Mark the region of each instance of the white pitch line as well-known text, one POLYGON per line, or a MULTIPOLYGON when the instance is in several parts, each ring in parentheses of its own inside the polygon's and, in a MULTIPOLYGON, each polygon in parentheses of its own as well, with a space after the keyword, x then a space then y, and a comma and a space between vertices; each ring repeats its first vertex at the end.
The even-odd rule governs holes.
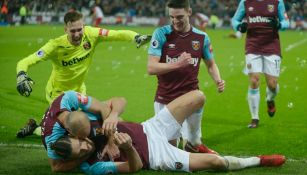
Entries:
MULTIPOLYGON (((11 144, 0 142, 0 147, 12 147, 27 148, 43 148, 45 147, 41 144, 11 144)), ((286 161, 289 162, 302 162, 307 163, 307 159, 297 159, 289 158, 290 157, 286 158, 286 161)), ((252 157, 250 156, 244 156, 246 155, 242 156, 242 155, 239 157, 252 157)))
POLYGON ((307 41, 307 39, 306 39, 299 41, 295 43, 288 45, 288 47, 284 50, 287 52, 303 44, 307 41))
POLYGON ((41 144, 11 144, 0 142, 0 147, 12 147, 27 148, 43 148, 45 147, 41 144))

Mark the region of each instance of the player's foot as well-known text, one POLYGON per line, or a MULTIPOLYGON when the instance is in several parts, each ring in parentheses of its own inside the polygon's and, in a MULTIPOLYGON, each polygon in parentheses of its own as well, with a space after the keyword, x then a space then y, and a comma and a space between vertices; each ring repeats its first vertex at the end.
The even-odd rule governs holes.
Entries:
POLYGON ((273 101, 267 101, 267 111, 269 116, 272 117, 273 117, 276 111, 275 104, 276 103, 272 100, 273 101))
POLYGON ((280 166, 284 164, 286 160, 285 156, 281 155, 261 155, 257 157, 261 158, 260 159, 260 166, 280 166))
POLYGON ((38 126, 36 123, 37 122, 33 119, 29 119, 29 120, 26 125, 17 132, 16 137, 21 138, 23 138, 27 136, 32 135, 34 131, 38 126))
POLYGON ((203 144, 200 144, 196 146, 194 146, 189 142, 187 142, 184 148, 184 150, 192 153, 203 153, 214 154, 218 154, 217 152, 209 148, 203 144))
POLYGON ((252 119, 250 125, 249 123, 248 128, 257 128, 259 123, 259 120, 257 119, 252 119))

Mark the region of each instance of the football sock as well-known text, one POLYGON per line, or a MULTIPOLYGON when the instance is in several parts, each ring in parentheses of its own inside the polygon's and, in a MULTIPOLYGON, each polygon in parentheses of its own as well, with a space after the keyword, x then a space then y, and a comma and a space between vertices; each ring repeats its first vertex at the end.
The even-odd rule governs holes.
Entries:
POLYGON ((249 88, 248 93, 248 101, 250 112, 252 116, 252 119, 257 119, 259 120, 258 112, 259 110, 260 94, 259 88, 255 89, 253 89, 249 88))
POLYGON ((256 157, 244 158, 239 158, 231 156, 224 156, 224 158, 226 162, 226 168, 229 170, 238 170, 243 169, 248 167, 252 167, 259 166, 260 164, 260 158, 256 157))
POLYGON ((41 127, 39 126, 34 130, 33 134, 38 135, 36 136, 41 136, 41 127))
POLYGON ((202 118, 203 110, 199 110, 195 112, 190 116, 186 119, 183 125, 182 132, 182 136, 183 138, 188 140, 193 146, 198 145, 202 143, 201 140, 201 122, 202 118))
POLYGON ((271 90, 270 88, 266 87, 266 101, 270 101, 274 100, 274 99, 279 91, 279 86, 278 83, 275 90, 271 90))

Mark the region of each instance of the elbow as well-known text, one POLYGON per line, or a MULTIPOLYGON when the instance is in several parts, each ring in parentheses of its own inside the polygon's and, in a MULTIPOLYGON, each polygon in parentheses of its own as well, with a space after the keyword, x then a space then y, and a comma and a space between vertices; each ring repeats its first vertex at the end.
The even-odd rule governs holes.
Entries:
POLYGON ((152 66, 148 65, 147 68, 147 73, 150 75, 156 75, 156 72, 152 66))
POLYGON ((129 170, 129 173, 133 173, 137 172, 142 169, 143 165, 143 163, 141 162, 139 163, 133 167, 132 166, 129 170))

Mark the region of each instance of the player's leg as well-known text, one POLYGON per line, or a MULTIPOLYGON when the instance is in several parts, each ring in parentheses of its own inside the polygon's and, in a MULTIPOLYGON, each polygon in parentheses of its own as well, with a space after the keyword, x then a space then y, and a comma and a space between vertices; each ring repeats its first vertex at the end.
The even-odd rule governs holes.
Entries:
POLYGON ((267 86, 266 91, 266 95, 267 107, 268 107, 267 111, 270 117, 273 117, 276 111, 275 104, 275 98, 279 90, 278 79, 280 73, 280 69, 281 59, 279 56, 275 55, 270 55, 272 56, 264 56, 264 71, 266 79, 267 86))
POLYGON ((261 56, 259 55, 250 54, 246 55, 246 70, 249 76, 249 86, 247 98, 252 120, 251 119, 251 123, 247 126, 250 128, 254 128, 258 127, 259 120, 259 116, 258 111, 259 113, 260 93, 259 87, 260 79, 260 73, 262 72, 263 66, 263 60, 261 56))
POLYGON ((181 130, 183 141, 184 141, 183 145, 185 150, 189 152, 198 153, 211 153, 216 154, 216 152, 210 149, 202 143, 201 138, 201 123, 203 112, 203 107, 200 109, 199 109, 196 111, 190 116, 185 120, 182 126, 182 132, 181 130))
POLYGON ((182 125, 182 124, 186 118, 199 109, 204 105, 205 97, 203 93, 201 91, 197 90, 193 90, 177 98, 171 102, 166 106, 170 112, 174 117, 177 121, 178 123, 182 125))
POLYGON ((208 169, 220 171, 231 170, 238 170, 250 167, 263 166, 280 166, 284 164, 286 159, 283 155, 263 155, 255 157, 241 158, 236 157, 232 156, 226 156, 222 157, 217 155, 211 154, 203 154, 191 153, 190 156, 190 171, 203 170, 208 170, 208 169))

